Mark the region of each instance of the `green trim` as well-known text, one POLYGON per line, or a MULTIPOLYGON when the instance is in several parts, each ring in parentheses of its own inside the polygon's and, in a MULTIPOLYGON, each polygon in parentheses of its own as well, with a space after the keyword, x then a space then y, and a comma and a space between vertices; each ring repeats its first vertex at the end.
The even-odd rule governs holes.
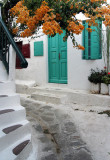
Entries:
POLYGON ((49 80, 49 83, 54 83, 63 84, 67 84, 69 82, 66 80, 60 80, 62 81, 58 80, 56 80, 52 79, 54 80, 49 80))
POLYGON ((50 76, 49 71, 50 65, 49 60, 50 62, 50 53, 49 55, 50 51, 50 44, 49 46, 50 42, 50 36, 48 36, 48 83, 52 83, 50 81, 50 76))
POLYGON ((101 38, 102 22, 102 21, 97 20, 98 26, 98 28, 99 26, 101 30, 100 30, 95 26, 91 26, 91 29, 96 30, 91 32, 91 33, 86 30, 87 27, 88 29, 88 23, 85 22, 87 21, 83 21, 83 24, 85 28, 84 29, 82 33, 82 44, 85 48, 84 52, 83 50, 82 53, 82 59, 88 60, 92 60, 101 59, 102 57, 102 51, 101 38))

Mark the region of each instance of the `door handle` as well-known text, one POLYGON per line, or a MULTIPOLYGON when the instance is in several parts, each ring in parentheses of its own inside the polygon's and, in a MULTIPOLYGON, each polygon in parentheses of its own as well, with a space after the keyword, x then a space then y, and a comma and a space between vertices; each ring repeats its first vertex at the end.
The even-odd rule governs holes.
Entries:
POLYGON ((60 52, 59 54, 59 61, 60 59, 60 52))

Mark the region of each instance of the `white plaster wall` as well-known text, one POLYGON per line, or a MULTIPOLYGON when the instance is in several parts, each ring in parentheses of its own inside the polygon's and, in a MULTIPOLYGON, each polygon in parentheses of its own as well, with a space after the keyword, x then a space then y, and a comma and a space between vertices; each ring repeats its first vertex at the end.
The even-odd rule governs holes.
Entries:
MULTIPOLYGON (((27 58, 28 64, 28 68, 24 69, 16 69, 16 79, 27 80, 27 81, 30 80, 34 80, 36 81, 38 85, 45 84, 48 82, 48 56, 47 52, 48 54, 48 41, 47 36, 43 35, 45 36, 42 36, 38 38, 33 39, 32 41, 32 38, 30 44, 31 58, 27 58), (44 55, 42 56, 34 56, 34 42, 37 41, 43 41, 44 51, 44 55)), ((29 41, 25 39, 23 42, 23 44, 29 43, 27 42, 29 41)))
MULTIPOLYGON (((95 68, 104 69, 105 64, 103 56, 102 55, 102 59, 96 60, 83 60, 82 57, 82 50, 79 50, 75 48, 73 48, 72 42, 70 38, 68 38, 67 44, 68 48, 67 46, 68 58, 68 87, 74 89, 86 90, 90 90, 90 82, 88 81, 88 77, 90 74, 91 69, 97 69, 95 68)), ((75 36, 77 42, 82 45, 82 34, 75 36)), ((77 19, 84 20, 88 19, 81 13, 75 16, 77 16, 77 19)))
MULTIPOLYGON (((68 49, 67 47, 68 55, 68 87, 73 89, 88 90, 90 89, 90 84, 88 80, 88 77, 90 73, 91 68, 96 69, 96 68, 103 69, 104 67, 104 63, 103 59, 99 60, 83 60, 82 57, 82 51, 77 49, 73 48, 72 42, 70 38, 68 38, 68 43, 67 41, 68 49)), ((82 44, 82 35, 78 35, 77 37, 76 35, 76 39, 79 44, 82 44)))
POLYGON ((0 81, 8 81, 6 80, 10 81, 14 81, 15 79, 15 62, 16 54, 14 50, 10 44, 9 53, 9 74, 8 74, 2 61, 0 61, 0 81))
MULTIPOLYGON (((74 89, 87 90, 91 89, 90 88, 90 84, 88 80, 88 76, 90 75, 90 70, 93 69, 100 68, 98 69, 103 69, 105 65, 104 66, 104 61, 103 59, 99 60, 83 60, 82 57, 82 51, 74 48, 72 42, 70 38, 68 38, 67 43, 67 56, 68 54, 67 61, 68 78, 68 82, 67 87, 74 89)), ((27 80, 34 80, 36 81, 38 85, 44 85, 48 83, 48 40, 47 36, 40 36, 42 37, 32 40, 31 41, 31 58, 27 60, 29 64, 28 68, 26 69, 24 69, 16 70, 16 79, 27 80), (44 56, 34 56, 34 41, 40 41, 43 40, 44 44, 44 56)), ((78 35, 77 37, 76 35, 76 41, 80 44, 82 44, 82 35, 78 35)), ((77 16, 79 16, 79 19, 83 19, 84 21, 85 17, 81 14, 77 16)), ((24 43, 28 43, 28 41, 24 39, 24 43)), ((63 84, 62 85, 63 87, 63 84)))
POLYGON ((15 63, 16 57, 16 53, 12 46, 13 45, 10 45, 9 52, 9 71, 8 80, 11 81, 15 81, 15 63))
MULTIPOLYGON (((70 38, 68 38, 67 45, 67 56, 68 54, 67 61, 68 79, 68 87, 73 89, 88 90, 90 89, 90 84, 88 80, 88 77, 90 73, 91 68, 95 69, 98 68, 103 69, 104 67, 104 61, 103 59, 99 60, 83 60, 82 57, 82 51, 77 49, 73 48, 72 42, 70 38)), ((16 70, 16 79, 27 80, 34 80, 36 81, 38 85, 44 85, 48 83, 48 41, 47 36, 43 36, 41 37, 33 40, 32 39, 30 43, 31 49, 31 58, 29 59, 27 59, 29 65, 27 69, 22 69, 16 70), (43 40, 44 44, 44 56, 34 56, 34 41, 40 41, 43 40)), ((79 44, 82 44, 82 35, 78 35, 77 37, 76 35, 76 39, 79 44)), ((24 43, 28 43, 29 42, 25 40, 24 43)))

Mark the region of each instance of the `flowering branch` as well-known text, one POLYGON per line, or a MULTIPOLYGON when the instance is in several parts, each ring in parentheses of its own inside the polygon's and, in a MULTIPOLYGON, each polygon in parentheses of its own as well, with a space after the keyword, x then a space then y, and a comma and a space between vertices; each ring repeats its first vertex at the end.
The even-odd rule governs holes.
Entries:
MULTIPOLYGON (((65 40, 70 36, 72 40, 73 44, 73 46, 77 47, 79 49, 84 49, 84 47, 78 44, 75 40, 74 34, 80 35, 84 28, 81 21, 76 18, 76 14, 81 13, 82 13, 88 18, 89 18, 87 21, 89 26, 93 25, 97 26, 96 20, 98 19, 102 20, 105 25, 106 26, 110 26, 110 5, 107 4, 106 0, 80 0, 82 1, 78 2, 75 0, 44 0, 46 1, 38 0, 33 0, 32 2, 29 0, 22 0, 15 5, 10 11, 11 16, 13 17, 17 17, 16 23, 18 24, 16 28, 13 28, 13 33, 19 35, 23 37, 28 37, 34 34, 39 27, 40 26, 42 26, 43 33, 47 35, 53 36, 57 33, 61 34, 62 33, 62 29, 66 30, 66 35, 64 36, 64 40, 65 40), (20 32, 19 33, 20 29, 24 30, 20 32)), ((88 30, 89 32, 93 32, 92 31, 89 27, 88 30)))

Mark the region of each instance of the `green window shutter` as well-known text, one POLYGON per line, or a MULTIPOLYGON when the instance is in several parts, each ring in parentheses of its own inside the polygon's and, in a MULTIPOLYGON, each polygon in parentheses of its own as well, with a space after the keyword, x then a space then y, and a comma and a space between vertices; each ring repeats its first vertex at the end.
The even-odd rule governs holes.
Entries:
POLYGON ((85 22, 87 21, 83 21, 83 24, 85 28, 84 29, 82 33, 82 40, 83 38, 82 42, 83 40, 83 45, 85 48, 85 50, 83 50, 83 55, 82 53, 83 57, 81 58, 86 59, 88 59, 88 31, 85 29, 88 28, 88 23, 85 22))
POLYGON ((34 42, 34 56, 43 56, 43 41, 36 41, 38 42, 34 42))
POLYGON ((88 23, 85 22, 87 21, 83 21, 83 24, 85 28, 84 29, 82 35, 82 39, 83 45, 85 48, 84 52, 83 50, 83 54, 82 58, 87 60, 92 59, 90 60, 95 59, 100 59, 102 58, 102 54, 101 45, 102 47, 101 42, 101 30, 98 29, 99 28, 101 29, 102 27, 102 22, 98 20, 98 28, 95 26, 91 26, 91 29, 96 30, 91 32, 91 33, 86 30, 86 28, 89 28, 88 23))
POLYGON ((96 31, 92 31, 91 34, 91 59, 98 59, 102 58, 102 54, 101 45, 102 47, 101 42, 101 36, 102 22, 100 21, 96 22, 98 23, 98 27, 94 26, 91 26, 91 30, 92 29, 96 31))

